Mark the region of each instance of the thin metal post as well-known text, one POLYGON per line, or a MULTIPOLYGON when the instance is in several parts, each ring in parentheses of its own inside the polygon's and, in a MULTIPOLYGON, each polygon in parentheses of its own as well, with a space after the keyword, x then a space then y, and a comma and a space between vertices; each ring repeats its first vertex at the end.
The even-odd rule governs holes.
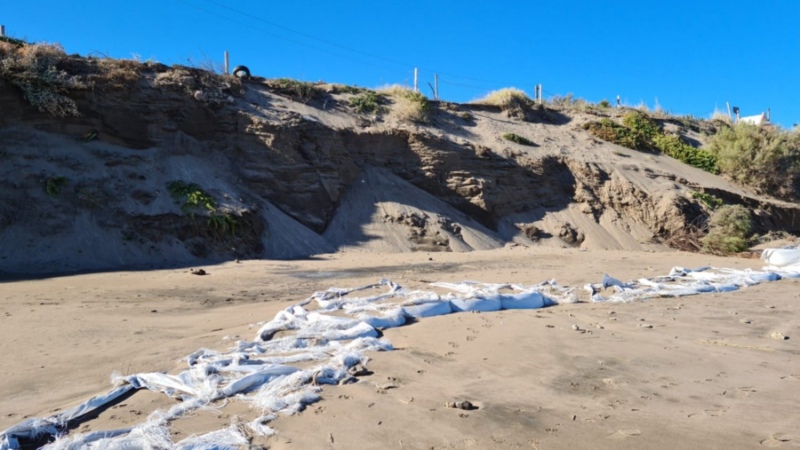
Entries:
POLYGON ((414 92, 418 92, 418 70, 416 67, 414 70, 414 85, 413 83, 414 88, 414 92))
POLYGON ((435 100, 439 100, 439 83, 438 74, 436 74, 434 75, 435 95, 435 100))
POLYGON ((228 51, 224 51, 224 65, 225 73, 227 76, 230 72, 229 57, 229 53, 228 51))

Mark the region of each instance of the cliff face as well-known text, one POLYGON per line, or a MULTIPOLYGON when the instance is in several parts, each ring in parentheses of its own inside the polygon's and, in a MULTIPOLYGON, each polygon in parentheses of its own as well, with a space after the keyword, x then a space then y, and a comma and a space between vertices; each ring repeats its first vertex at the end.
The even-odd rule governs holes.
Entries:
POLYGON ((243 82, 193 69, 133 63, 115 65, 103 60, 68 57, 59 62, 59 69, 83 80, 83 88, 66 91, 80 113, 80 117, 53 117, 35 110, 12 83, 0 83, 0 272, 50 272, 189 264, 238 258, 294 258, 346 248, 368 251, 464 251, 495 248, 513 242, 523 245, 579 245, 589 248, 664 249, 662 242, 704 214, 703 207, 691 198, 691 191, 705 191, 754 209, 761 229, 800 231, 797 206, 754 196, 729 183, 660 155, 644 154, 596 141, 575 125, 586 117, 534 110, 513 118, 498 108, 433 103, 427 124, 413 124, 393 119, 391 99, 384 99, 387 112, 372 116, 357 115, 348 104, 354 93, 332 85, 319 85, 302 95, 274 82, 256 79, 243 82), (500 138, 509 131, 529 138, 534 145, 525 147, 500 138))

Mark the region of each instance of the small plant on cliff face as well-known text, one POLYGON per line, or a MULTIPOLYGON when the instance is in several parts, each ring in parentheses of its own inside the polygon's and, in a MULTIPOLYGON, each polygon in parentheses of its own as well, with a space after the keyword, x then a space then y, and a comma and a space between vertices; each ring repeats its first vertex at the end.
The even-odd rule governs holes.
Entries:
POLYGON ((709 220, 709 232, 702 240, 704 251, 714 253, 720 253, 724 254, 742 252, 748 249, 753 228, 753 224, 750 211, 741 205, 726 205, 717 209, 711 216, 709 220))
POLYGON ((532 141, 524 137, 518 135, 514 133, 506 133, 501 136, 505 139, 518 144, 528 146, 536 146, 535 142, 532 141))
POLYGON ((167 189, 176 201, 184 201, 180 209, 185 213, 194 214, 197 210, 213 212, 216 210, 216 202, 214 198, 201 189, 200 186, 194 183, 186 183, 182 181, 173 181, 167 184, 167 189))
POLYGON ((723 205, 722 199, 708 193, 700 192, 695 191, 691 194, 693 198, 697 200, 711 210, 713 210, 723 205))
POLYGON ((223 234, 230 232, 231 235, 235 236, 236 226, 237 228, 238 223, 231 213, 215 211, 209 217, 208 224, 215 230, 223 234))

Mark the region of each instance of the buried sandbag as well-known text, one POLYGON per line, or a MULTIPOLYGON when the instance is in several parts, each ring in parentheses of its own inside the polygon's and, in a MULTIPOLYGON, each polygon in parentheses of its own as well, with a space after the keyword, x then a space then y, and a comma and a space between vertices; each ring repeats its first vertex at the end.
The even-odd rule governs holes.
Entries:
POLYGON ((539 292, 523 292, 516 294, 509 294, 499 295, 501 303, 503 309, 537 309, 545 306, 544 298, 539 292))

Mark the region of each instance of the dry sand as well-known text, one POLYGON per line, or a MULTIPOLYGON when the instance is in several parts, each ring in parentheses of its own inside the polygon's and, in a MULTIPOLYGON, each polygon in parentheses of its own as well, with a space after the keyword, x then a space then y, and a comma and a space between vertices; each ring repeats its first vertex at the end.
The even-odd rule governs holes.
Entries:
MULTIPOLYGON (((471 448, 717 448, 800 447, 800 280, 783 280, 734 292, 618 305, 582 303, 529 311, 459 314, 431 318, 384 333, 398 350, 370 355, 373 374, 350 386, 325 386, 322 400, 293 417, 282 416, 272 424, 279 434, 253 443, 274 449, 471 448), (445 401, 469 400, 480 408, 465 412, 444 407, 445 401), (769 337, 775 330, 791 338, 783 341, 769 337)), ((256 322, 271 319, 277 311, 319 289, 364 285, 385 276, 405 286, 424 288, 428 282, 465 280, 530 283, 556 278, 561 284, 575 286, 599 281, 605 272, 624 280, 667 273, 672 266, 760 267, 760 261, 668 252, 655 253, 509 247, 469 253, 432 253, 378 254, 347 252, 300 261, 248 261, 205 267, 209 276, 191 276, 188 269, 90 274, 0 283, 0 430, 30 417, 47 415, 109 389, 109 374, 176 369, 178 359, 199 348, 227 349, 235 338, 254 339, 256 322)), ((159 394, 139 392, 77 428, 81 431, 108 429, 142 421, 148 412, 175 402, 159 394)), ((196 412, 171 424, 176 439, 225 426, 235 414, 245 419, 258 415, 235 401, 215 412, 196 412)))

